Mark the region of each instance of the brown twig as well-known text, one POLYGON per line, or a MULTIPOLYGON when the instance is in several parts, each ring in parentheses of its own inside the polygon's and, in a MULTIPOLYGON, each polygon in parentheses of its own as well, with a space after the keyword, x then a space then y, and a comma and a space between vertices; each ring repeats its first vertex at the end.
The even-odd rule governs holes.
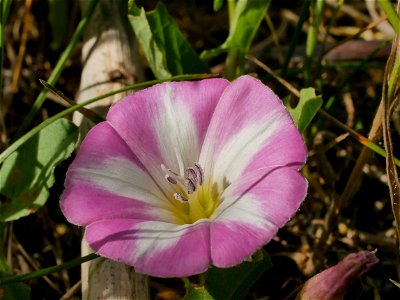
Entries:
MULTIPOLYGON (((22 256, 35 271, 39 270, 40 268, 37 264, 30 256, 16 238, 14 236, 14 242, 16 245, 18 250, 21 254, 22 256)), ((48 283, 50 287, 58 293, 61 294, 61 292, 60 290, 55 283, 52 282, 48 276, 43 276, 43 279, 48 283)))
POLYGON ((15 66, 14 65, 14 70, 12 78, 11 89, 11 93, 15 93, 16 92, 18 88, 18 84, 21 72, 22 64, 26 49, 26 46, 28 37, 28 33, 31 26, 32 21, 31 8, 32 4, 32 0, 26 0, 25 3, 25 10, 23 24, 23 29, 21 37, 19 51, 15 66))
POLYGON ((369 24, 365 27, 360 29, 357 33, 344 39, 339 42, 336 43, 331 47, 324 52, 323 55, 324 56, 326 55, 333 50, 349 41, 353 40, 361 36, 361 34, 368 30, 370 30, 374 28, 388 19, 386 18, 388 17, 384 16, 379 19, 369 24))

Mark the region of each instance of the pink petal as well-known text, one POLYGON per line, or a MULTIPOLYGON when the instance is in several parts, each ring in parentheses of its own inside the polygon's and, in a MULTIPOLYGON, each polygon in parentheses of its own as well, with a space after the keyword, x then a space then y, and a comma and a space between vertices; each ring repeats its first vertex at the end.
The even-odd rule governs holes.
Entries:
POLYGON ((219 98, 229 82, 223 79, 209 79, 195 82, 171 82, 159 84, 137 92, 127 97, 112 107, 107 115, 107 119, 126 142, 130 148, 150 172, 157 172, 161 164, 167 162, 169 167, 176 172, 183 172, 183 166, 190 166, 197 161, 202 143, 212 115, 219 98))
POLYGON ((228 267, 239 263, 248 257, 272 239, 280 228, 295 214, 306 195, 307 187, 307 181, 295 170, 284 166, 273 170, 266 171, 260 170, 249 175, 227 188, 222 196, 223 200, 212 218, 211 229, 212 260, 214 265, 222 267, 228 267))
POLYGON ((212 265, 223 268, 235 266, 251 256, 253 254, 275 235, 278 229, 275 227, 257 228, 247 224, 242 224, 239 222, 212 222, 210 231, 211 239, 211 253, 212 265))
POLYGON ((281 166, 289 166, 298 170, 306 161, 306 149, 303 141, 289 114, 280 100, 271 90, 258 80, 249 76, 241 76, 226 88, 215 110, 204 144, 200 158, 200 164, 205 164, 204 168, 213 170, 212 176, 215 181, 231 183, 249 172, 262 168, 281 166))
POLYGON ((204 272, 208 267, 210 263, 210 251, 209 228, 208 222, 197 223, 192 225, 178 225, 159 222, 149 222, 137 220, 115 219, 117 220, 105 220, 93 223, 87 227, 85 236, 92 249, 97 253, 105 257, 125 263, 134 267, 137 272, 160 277, 179 277, 188 276, 204 272))
POLYGON ((94 127, 88 134, 81 146, 78 154, 68 171, 65 184, 66 188, 61 198, 61 209, 69 221, 78 225, 86 225, 97 220, 105 218, 128 217, 133 218, 174 220, 166 208, 170 205, 160 190, 121 138, 107 122, 103 122, 94 127))

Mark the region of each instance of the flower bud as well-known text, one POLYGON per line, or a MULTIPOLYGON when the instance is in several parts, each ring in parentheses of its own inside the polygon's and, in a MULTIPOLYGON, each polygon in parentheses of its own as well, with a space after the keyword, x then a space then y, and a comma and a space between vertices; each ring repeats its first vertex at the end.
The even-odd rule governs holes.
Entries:
POLYGON ((314 276, 307 281, 298 295, 296 300, 339 300, 343 298, 347 290, 354 280, 358 278, 377 264, 379 261, 373 252, 363 251, 358 253, 354 253, 347 256, 340 262, 338 264, 331 267, 314 276))

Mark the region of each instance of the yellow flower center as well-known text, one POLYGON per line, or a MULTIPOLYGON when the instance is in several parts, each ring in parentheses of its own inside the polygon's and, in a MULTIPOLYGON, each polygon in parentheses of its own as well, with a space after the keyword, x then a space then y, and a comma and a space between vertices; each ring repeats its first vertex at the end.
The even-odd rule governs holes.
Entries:
POLYGON ((194 166, 186 169, 184 178, 183 178, 173 171, 162 166, 162 168, 166 174, 165 177, 168 182, 172 185, 175 192, 171 197, 171 201, 173 204, 173 213, 178 224, 191 224, 201 219, 209 219, 213 214, 219 203, 219 196, 216 185, 204 180, 204 174, 203 170, 199 164, 195 162, 194 166))

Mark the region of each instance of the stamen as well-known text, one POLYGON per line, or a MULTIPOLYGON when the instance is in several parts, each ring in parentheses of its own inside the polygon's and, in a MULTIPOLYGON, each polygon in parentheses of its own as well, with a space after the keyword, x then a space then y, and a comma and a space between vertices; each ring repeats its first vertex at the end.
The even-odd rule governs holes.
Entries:
POLYGON ((188 199, 187 198, 183 196, 179 193, 175 192, 177 193, 174 193, 174 195, 175 199, 180 201, 183 202, 188 202, 188 199))
POLYGON ((168 172, 176 176, 180 176, 178 174, 170 169, 167 169, 168 172))
POLYGON ((178 186, 174 190, 184 191, 185 196, 178 192, 174 193, 174 198, 182 202, 188 202, 188 195, 192 194, 196 191, 198 187, 202 185, 204 180, 204 173, 202 167, 198 163, 194 163, 194 167, 187 167, 184 173, 184 178, 165 166, 164 164, 161 165, 161 169, 165 174, 165 178, 169 183, 178 186))
POLYGON ((192 179, 187 177, 185 180, 186 189, 188 194, 190 195, 191 194, 196 190, 196 184, 191 180, 192 179))
POLYGON ((170 183, 175 185, 176 183, 177 185, 177 180, 176 180, 170 176, 169 175, 165 175, 165 179, 170 183))
POLYGON ((194 163, 196 174, 198 185, 202 185, 204 181, 204 172, 200 165, 198 163, 194 163))
POLYGON ((189 179, 194 183, 195 187, 196 186, 198 182, 198 180, 196 172, 193 168, 190 167, 186 169, 186 177, 184 178, 189 179))

